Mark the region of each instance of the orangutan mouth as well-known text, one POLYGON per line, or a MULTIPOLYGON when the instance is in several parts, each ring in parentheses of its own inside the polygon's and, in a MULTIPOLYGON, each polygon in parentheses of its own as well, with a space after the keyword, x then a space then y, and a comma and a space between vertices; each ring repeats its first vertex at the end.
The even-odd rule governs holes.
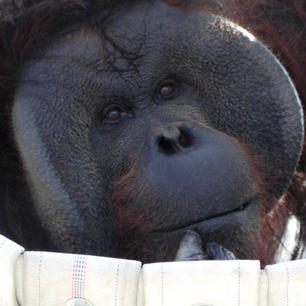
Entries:
POLYGON ((174 228, 170 228, 154 231, 157 233, 167 233, 176 231, 185 230, 195 226, 200 225, 210 220, 219 218, 227 216, 244 211, 251 206, 257 201, 257 197, 252 197, 241 205, 234 209, 227 211, 202 219, 198 221, 192 222, 188 224, 174 228))

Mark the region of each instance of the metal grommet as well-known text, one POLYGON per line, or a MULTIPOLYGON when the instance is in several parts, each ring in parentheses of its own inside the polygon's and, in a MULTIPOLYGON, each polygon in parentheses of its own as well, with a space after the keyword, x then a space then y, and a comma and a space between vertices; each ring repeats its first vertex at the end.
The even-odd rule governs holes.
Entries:
POLYGON ((93 306, 93 304, 89 301, 87 299, 79 298, 74 298, 66 302, 66 306, 93 306))

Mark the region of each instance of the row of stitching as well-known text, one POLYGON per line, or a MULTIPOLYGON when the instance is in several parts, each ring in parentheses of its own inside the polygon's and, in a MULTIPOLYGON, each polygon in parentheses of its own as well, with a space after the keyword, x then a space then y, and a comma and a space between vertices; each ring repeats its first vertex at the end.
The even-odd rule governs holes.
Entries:
POLYGON ((87 256, 75 256, 74 259, 72 275, 72 298, 84 298, 85 292, 84 294, 85 287, 85 283, 87 268, 87 256))
POLYGON ((114 305, 117 306, 118 306, 118 299, 119 283, 119 274, 120 264, 120 260, 118 260, 118 262, 116 272, 116 278, 115 293, 115 298, 114 305))
POLYGON ((161 306, 165 305, 164 304, 164 267, 162 263, 161 265, 161 306))
POLYGON ((41 304, 41 274, 42 266, 43 254, 44 253, 40 252, 39 260, 38 271, 38 305, 40 306, 41 304))
POLYGON ((289 272, 289 268, 287 264, 285 264, 286 274, 286 306, 289 306, 289 285, 290 279, 289 272))
POLYGON ((267 301, 270 301, 270 280, 268 271, 266 272, 267 274, 267 278, 266 276, 267 284, 267 291, 268 289, 267 294, 267 301))
POLYGON ((240 306, 240 302, 241 298, 240 299, 241 283, 241 264, 239 260, 238 262, 238 296, 237 305, 240 306))

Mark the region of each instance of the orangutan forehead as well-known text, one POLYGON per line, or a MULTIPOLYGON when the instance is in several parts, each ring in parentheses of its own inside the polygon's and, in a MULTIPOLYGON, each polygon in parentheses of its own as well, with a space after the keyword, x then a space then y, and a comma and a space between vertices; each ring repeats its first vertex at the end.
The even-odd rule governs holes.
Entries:
MULTIPOLYGON (((186 58, 193 53, 199 53, 194 57, 199 61, 202 57, 202 46, 207 45, 211 52, 218 52, 222 49, 227 49, 230 54, 232 49, 236 54, 236 48, 231 40, 235 37, 240 41, 254 41, 255 39, 250 33, 237 25, 221 17, 215 15, 183 10, 169 5, 162 1, 141 1, 129 7, 121 6, 114 8, 115 13, 108 15, 103 11, 98 15, 91 17, 88 21, 68 26, 60 34, 56 34, 46 48, 40 53, 41 57, 54 57, 55 61, 64 60, 65 66, 69 60, 76 60, 99 69, 103 72, 104 67, 110 65, 114 68, 126 71, 144 58, 151 58, 158 54, 171 55, 186 58), (186 48, 190 54, 186 54, 186 48)), ((39 51, 35 50, 35 57, 39 57, 39 51)), ((230 57, 224 57, 225 61, 230 57)))

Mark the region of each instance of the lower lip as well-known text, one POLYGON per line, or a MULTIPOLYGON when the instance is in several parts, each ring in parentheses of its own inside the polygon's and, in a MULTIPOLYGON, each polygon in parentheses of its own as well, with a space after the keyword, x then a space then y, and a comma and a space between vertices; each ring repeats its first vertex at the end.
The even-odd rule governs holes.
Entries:
POLYGON ((185 230, 195 226, 200 225, 206 222, 235 214, 241 213, 248 209, 255 201, 256 203, 256 197, 252 197, 252 198, 244 203, 244 204, 233 210, 215 215, 193 223, 175 228, 167 230, 159 230, 153 232, 155 233, 168 233, 185 230))

